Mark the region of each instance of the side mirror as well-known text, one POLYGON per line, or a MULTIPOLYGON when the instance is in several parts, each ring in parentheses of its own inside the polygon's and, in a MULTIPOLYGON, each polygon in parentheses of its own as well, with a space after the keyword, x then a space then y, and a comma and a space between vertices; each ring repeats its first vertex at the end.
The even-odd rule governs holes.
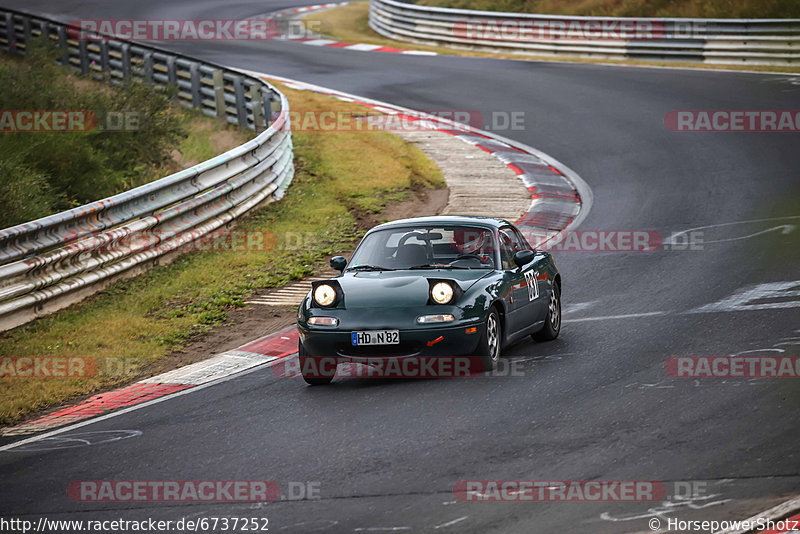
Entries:
POLYGON ((514 254, 513 259, 514 263, 519 267, 522 268, 533 260, 535 256, 534 252, 530 250, 522 250, 524 251, 519 251, 514 254))
POLYGON ((330 265, 332 268, 341 272, 346 268, 347 262, 346 258, 339 256, 335 256, 330 259, 330 265))

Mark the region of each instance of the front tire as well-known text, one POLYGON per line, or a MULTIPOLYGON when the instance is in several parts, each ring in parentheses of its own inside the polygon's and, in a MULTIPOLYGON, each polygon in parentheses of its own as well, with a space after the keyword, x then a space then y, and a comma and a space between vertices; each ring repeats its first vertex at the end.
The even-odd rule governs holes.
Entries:
POLYGON ((543 328, 538 332, 531 334, 536 341, 550 341, 556 339, 560 333, 561 321, 561 310, 560 287, 554 284, 550 296, 550 300, 548 306, 548 311, 543 328))
POLYGON ((491 371, 495 369, 500 358, 502 339, 502 326, 499 314, 496 308, 492 307, 487 317, 483 334, 480 339, 475 354, 479 359, 482 365, 482 372, 491 371))
POLYGON ((329 385, 335 376, 336 368, 335 364, 332 371, 325 369, 326 358, 315 358, 308 355, 302 343, 298 340, 298 357, 303 378, 309 385, 316 386, 329 385))

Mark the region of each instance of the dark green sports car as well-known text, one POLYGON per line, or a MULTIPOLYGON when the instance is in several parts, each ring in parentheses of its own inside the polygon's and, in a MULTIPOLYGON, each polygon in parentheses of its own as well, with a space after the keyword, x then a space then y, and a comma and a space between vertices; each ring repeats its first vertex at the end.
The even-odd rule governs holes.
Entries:
POLYGON ((504 345, 529 335, 538 340, 552 340, 558 336, 561 323, 561 277, 549 253, 534 250, 515 226, 503 219, 461 216, 435 216, 400 220, 380 225, 370 230, 357 247, 349 262, 344 257, 333 257, 329 263, 342 274, 331 279, 316 282, 298 309, 299 356, 302 375, 309 384, 326 384, 331 381, 340 362, 367 363, 419 359, 429 360, 455 356, 468 356, 481 363, 483 370, 494 369, 504 345))

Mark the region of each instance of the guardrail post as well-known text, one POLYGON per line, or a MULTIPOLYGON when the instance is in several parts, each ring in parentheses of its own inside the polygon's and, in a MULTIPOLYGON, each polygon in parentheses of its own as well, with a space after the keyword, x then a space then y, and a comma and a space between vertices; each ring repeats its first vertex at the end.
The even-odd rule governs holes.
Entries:
POLYGON ((217 70, 213 71, 212 77, 214 90, 215 106, 217 117, 227 120, 227 115, 224 94, 224 79, 222 70, 217 70))
POLYGON ((143 55, 144 63, 144 83, 148 85, 153 85, 153 53, 150 51, 145 51, 143 55))
POLYGON ((101 72, 105 73, 110 71, 109 54, 109 46, 107 40, 104 39, 99 42, 100 50, 100 62, 101 72))
POLYGON ((57 42, 58 40, 58 30, 59 26, 55 24, 48 23, 44 23, 42 28, 46 41, 49 43, 54 40, 57 42), (52 34, 55 34, 56 39, 52 39, 52 34))
POLYGON ((234 85, 235 98, 237 115, 239 126, 241 129, 247 128, 248 123, 247 120, 247 112, 244 91, 244 84, 241 76, 235 76, 233 81, 234 85))
POLYGON ((16 45, 15 40, 15 29, 13 19, 13 14, 8 11, 5 15, 5 22, 6 34, 8 50, 11 52, 16 45))
POLYGON ((66 67, 69 63, 69 51, 67 43, 67 29, 63 26, 56 26, 57 30, 58 40, 57 47, 63 51, 60 57, 60 63, 66 67))
POLYGON ((196 109, 202 107, 201 90, 201 78, 198 63, 191 63, 190 67, 191 85, 192 107, 196 109))
POLYGON ((22 38, 25 45, 26 52, 30 46, 31 40, 31 36, 30 19, 27 17, 22 17, 22 38))
POLYGON ((87 40, 80 38, 78 47, 79 49, 79 55, 80 67, 81 73, 85 74, 89 72, 88 52, 87 48, 88 44, 87 40))
POLYGON ((272 91, 267 91, 267 98, 265 102, 265 112, 268 119, 267 124, 274 122, 275 113, 280 104, 279 100, 276 100, 272 91))
POLYGON ((131 77, 131 64, 130 49, 130 45, 126 43, 121 43, 121 65, 123 81, 126 82, 130 81, 131 77))
POLYGON ((177 86, 177 81, 176 60, 175 56, 168 56, 166 59, 167 72, 168 76, 168 82, 170 85, 177 86))
POLYGON ((30 21, 30 30, 29 32, 32 38, 38 37, 41 38, 44 36, 46 40, 47 32, 47 28, 48 24, 46 21, 34 19, 30 21), (39 34, 35 35, 36 30, 38 30, 39 34))
POLYGON ((264 119, 263 115, 264 111, 262 97, 259 84, 250 84, 249 90, 253 115, 254 128, 257 133, 264 129, 264 119))

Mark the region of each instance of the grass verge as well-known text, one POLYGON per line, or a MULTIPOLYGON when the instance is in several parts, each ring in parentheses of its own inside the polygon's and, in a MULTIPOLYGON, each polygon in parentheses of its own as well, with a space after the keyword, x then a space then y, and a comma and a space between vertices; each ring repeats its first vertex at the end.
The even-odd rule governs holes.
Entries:
MULTIPOLYGON (((159 360, 215 326, 225 322, 228 311, 244 305, 244 299, 260 289, 277 286, 312 273, 314 264, 352 244, 360 234, 357 219, 364 214, 379 213, 388 202, 403 198, 414 188, 444 188, 442 173, 420 150, 390 133, 361 131, 347 132, 310 131, 294 133, 296 176, 284 200, 268 205, 241 222, 236 230, 267 231, 276 235, 276 248, 266 251, 186 253, 170 265, 156 268, 136 278, 122 281, 79 304, 0 335, 0 355, 24 357, 46 356, 95 358, 99 368, 125 371, 72 379, 0 378, 0 424, 9 425, 38 410, 133 380, 145 369, 157 369, 159 360), (302 249, 293 249, 291 243, 299 233, 305 236, 302 249)), ((364 113, 366 108, 314 93, 282 88, 295 110, 364 113)))
POLYGON ((557 57, 510 53, 498 53, 413 43, 386 38, 372 30, 368 23, 369 5, 368 1, 358 1, 343 6, 306 15, 302 20, 310 30, 320 32, 333 38, 345 42, 374 44, 395 48, 420 50, 434 52, 443 55, 501 58, 501 59, 547 61, 620 65, 655 66, 719 70, 730 69, 760 72, 775 72, 800 73, 800 66, 770 66, 733 64, 729 65, 715 65, 702 63, 682 62, 621 60, 557 57))

